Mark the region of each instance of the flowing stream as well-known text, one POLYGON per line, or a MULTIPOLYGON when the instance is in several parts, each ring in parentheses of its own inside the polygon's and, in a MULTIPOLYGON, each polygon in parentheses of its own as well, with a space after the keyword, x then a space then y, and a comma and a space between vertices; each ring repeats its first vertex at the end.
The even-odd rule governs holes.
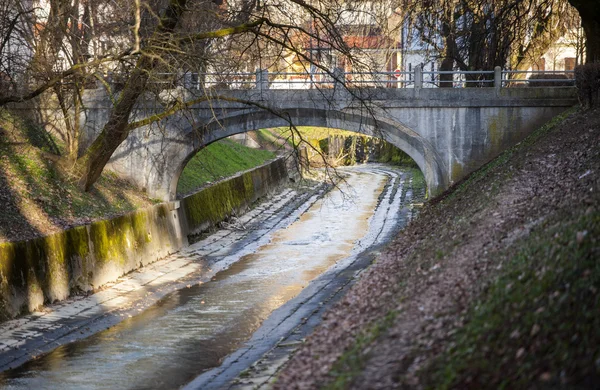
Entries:
MULTIPOLYGON (((210 282, 193 285, 170 294, 142 313, 111 328, 80 341, 61 346, 49 353, 16 369, 0 374, 0 387, 11 389, 111 389, 177 388, 187 383, 204 371, 219 365, 223 358, 241 346, 273 311, 295 296, 312 280, 342 260, 371 246, 384 242, 413 215, 410 206, 413 197, 412 178, 410 174, 386 167, 368 165, 344 170, 347 174, 347 182, 317 201, 294 222, 270 234, 268 242, 249 255, 242 250, 229 267, 217 273, 210 282)), ((415 188, 416 193, 423 194, 424 188, 415 188)))

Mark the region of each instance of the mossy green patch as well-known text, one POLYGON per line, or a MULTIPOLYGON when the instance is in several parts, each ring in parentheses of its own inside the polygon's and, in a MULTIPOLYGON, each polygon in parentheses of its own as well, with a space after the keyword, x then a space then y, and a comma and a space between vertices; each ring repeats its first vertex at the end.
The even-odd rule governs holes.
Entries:
POLYGON ((255 186, 254 187, 254 183, 252 175, 244 175, 242 176, 244 184, 244 189, 245 193, 252 193, 253 190, 255 186))
POLYGON ((287 177, 284 159, 279 159, 251 171, 245 172, 238 176, 217 183, 183 199, 182 203, 186 214, 189 230, 193 233, 215 225, 246 208, 259 197, 267 191, 270 186, 278 185, 283 179, 287 177))
POLYGON ((3 286, 6 281, 7 275, 10 275, 15 259, 15 245, 12 243, 0 243, 0 276, 3 286))
POLYGON ((89 254, 89 243, 87 231, 87 226, 80 226, 68 230, 64 232, 66 239, 66 250, 69 256, 78 256, 82 259, 86 259, 89 254))
POLYGON ((345 389, 349 388, 352 382, 362 371, 369 358, 368 354, 363 353, 371 343, 372 343, 393 324, 394 320, 397 315, 397 311, 390 311, 384 318, 371 326, 367 331, 356 337, 355 341, 344 354, 340 356, 330 371, 329 375, 333 380, 321 388, 325 390, 332 390, 345 389))
POLYGON ((24 314, 43 303, 63 299, 73 292, 87 291, 95 287, 92 283, 108 281, 107 277, 115 277, 130 271, 138 265, 137 261, 142 254, 147 263, 165 255, 178 239, 176 235, 178 230, 172 227, 167 204, 163 204, 144 209, 109 220, 95 222, 88 226, 76 227, 60 233, 25 241, 0 243, 0 318, 11 318, 18 314, 24 314), (109 274, 104 272, 108 264, 109 274), (158 236, 153 238, 151 232, 158 236))
POLYGON ((125 248, 126 250, 126 233, 127 227, 125 223, 127 216, 109 220, 94 222, 90 227, 90 239, 93 243, 95 260, 100 264, 114 262, 121 264, 125 261, 126 257, 125 248))
POLYGON ((467 322, 452 339, 452 347, 429 368, 420 375, 429 387, 437 389, 490 387, 501 388, 528 388, 537 383, 548 388, 584 388, 600 379, 600 261, 600 212, 596 211, 588 214, 559 215, 547 221, 529 237, 519 244, 520 250, 511 258, 502 275, 483 295, 466 317, 467 322), (544 381, 539 380, 545 374, 544 381))
POLYGON ((455 181, 463 177, 464 167, 463 165, 457 162, 453 162, 452 164, 451 173, 451 181, 455 181))
MULTIPOLYGON (((149 225, 147 212, 145 210, 130 214, 127 222, 129 226, 129 232, 133 237, 133 243, 130 243, 129 248, 132 245, 137 248, 142 246, 152 241, 151 233, 148 231, 149 225)), ((164 207, 158 207, 157 214, 160 218, 166 218, 166 211, 164 207)))
POLYGON ((242 187, 244 191, 235 191, 235 182, 239 182, 239 180, 230 180, 218 183, 199 192, 189 197, 185 198, 184 202, 190 226, 199 226, 205 223, 215 224, 223 220, 238 207, 242 204, 245 199, 246 190, 242 178, 242 187))
POLYGON ((501 124, 502 118, 498 115, 490 118, 488 124, 487 129, 490 142, 490 146, 492 151, 496 150, 500 150, 502 138, 500 129, 505 127, 501 124))
POLYGON ((45 257, 47 263, 46 282, 45 284, 51 288, 58 284, 64 283, 68 284, 67 275, 68 274, 66 256, 66 234, 55 234, 43 238, 45 248, 44 248, 46 256, 45 257))
POLYGON ((379 155, 377 161, 383 163, 413 167, 417 167, 416 162, 407 154, 393 145, 387 142, 383 141, 379 146, 379 155))

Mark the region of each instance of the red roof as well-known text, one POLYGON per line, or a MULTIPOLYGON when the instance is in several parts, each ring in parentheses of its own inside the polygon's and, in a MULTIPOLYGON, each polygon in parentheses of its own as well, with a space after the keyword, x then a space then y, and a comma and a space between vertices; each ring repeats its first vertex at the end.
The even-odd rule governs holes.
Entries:
POLYGON ((344 36, 344 42, 351 48, 371 49, 392 48, 399 46, 393 40, 387 37, 378 35, 360 36, 353 35, 344 36))

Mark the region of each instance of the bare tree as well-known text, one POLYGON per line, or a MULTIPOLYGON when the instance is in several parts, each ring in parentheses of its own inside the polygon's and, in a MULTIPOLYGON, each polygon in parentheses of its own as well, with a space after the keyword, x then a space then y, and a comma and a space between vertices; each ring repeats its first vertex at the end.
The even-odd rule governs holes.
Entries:
POLYGON ((33 8, 24 8, 19 0, 8 0, 0 4, 0 83, 2 83, 2 91, 6 94, 16 90, 20 80, 14 77, 17 74, 22 74, 24 70, 28 65, 28 42, 31 36, 33 12, 33 8))
POLYGON ((20 75, 29 79, 26 88, 0 95, 0 105, 29 100, 44 94, 54 95, 63 115, 66 131, 67 154, 59 159, 58 166, 76 179, 82 188, 88 190, 98 178, 111 156, 133 128, 156 121, 198 102, 212 98, 207 94, 188 102, 176 101, 162 114, 131 122, 132 112, 141 95, 156 92, 155 87, 165 74, 176 74, 182 71, 235 70, 250 66, 265 68, 281 65, 282 59, 292 54, 305 63, 330 72, 328 66, 307 56, 304 44, 308 39, 328 47, 342 56, 348 56, 349 52, 336 24, 345 8, 337 1, 323 0, 264 1, 248 0, 233 1, 226 5, 223 1, 197 0, 108 1, 74 0, 49 0, 49 12, 44 17, 42 30, 36 31, 37 20, 28 21, 32 31, 27 42, 30 54, 29 67, 20 75), (85 111, 81 97, 84 88, 96 78, 110 89, 110 77, 106 77, 112 70, 120 80, 120 88, 109 91, 115 101, 108 120, 90 147, 78 153, 80 113, 85 111), (111 47, 98 47, 105 44, 117 42, 111 47), (108 33, 112 39, 103 39, 108 33))
MULTIPOLYGON (((457 69, 466 71, 473 70, 492 70, 496 66, 518 69, 526 69, 561 36, 565 34, 571 23, 573 12, 566 0, 502 0, 498 1, 480 0, 438 0, 418 1, 408 0, 402 2, 409 22, 419 33, 420 38, 436 52, 441 60, 440 70, 447 71, 457 69)), ((451 75, 444 75, 439 86, 451 86, 451 75)), ((467 76, 467 80, 476 81, 475 77, 485 76, 467 76)))

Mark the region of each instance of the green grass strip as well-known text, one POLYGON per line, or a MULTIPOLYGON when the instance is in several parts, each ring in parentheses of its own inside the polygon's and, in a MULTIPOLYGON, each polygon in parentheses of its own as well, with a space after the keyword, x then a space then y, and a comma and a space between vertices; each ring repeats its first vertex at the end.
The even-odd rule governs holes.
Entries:
POLYGON ((211 144, 206 147, 196 154, 187 164, 179 180, 177 191, 181 194, 186 194, 210 182, 213 182, 223 178, 231 176, 239 172, 258 166, 275 157, 275 153, 269 151, 249 148, 227 139, 224 139, 211 144))

